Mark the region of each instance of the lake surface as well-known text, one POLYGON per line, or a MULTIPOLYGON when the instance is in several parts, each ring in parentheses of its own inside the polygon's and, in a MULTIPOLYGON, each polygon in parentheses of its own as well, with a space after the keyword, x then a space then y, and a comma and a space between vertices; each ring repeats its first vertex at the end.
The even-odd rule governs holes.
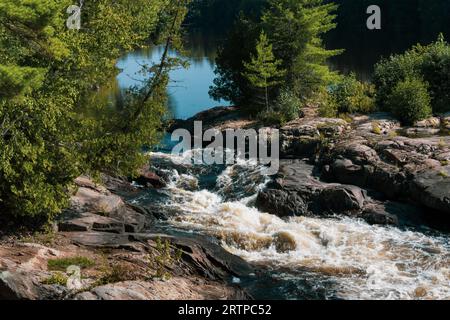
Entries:
MULTIPOLYGON (((212 38, 201 35, 191 35, 187 40, 185 46, 186 52, 182 54, 174 51, 170 51, 170 56, 175 57, 180 57, 186 59, 190 65, 187 69, 181 68, 174 70, 170 73, 171 82, 168 89, 169 101, 169 109, 171 116, 177 119, 187 119, 197 113, 218 105, 225 106, 230 104, 225 101, 214 101, 208 94, 209 88, 212 84, 215 77, 214 73, 217 44, 212 38)), ((164 49, 161 45, 136 51, 128 54, 118 61, 118 66, 122 71, 117 78, 120 89, 126 89, 132 86, 138 86, 145 78, 140 72, 143 65, 150 65, 159 61, 164 49)))

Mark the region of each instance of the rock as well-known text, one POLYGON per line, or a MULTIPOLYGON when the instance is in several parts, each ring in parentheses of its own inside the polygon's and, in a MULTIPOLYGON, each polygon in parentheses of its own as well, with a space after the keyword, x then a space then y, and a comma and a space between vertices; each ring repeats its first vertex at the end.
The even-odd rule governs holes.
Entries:
POLYGON ((109 217, 121 222, 124 226, 124 231, 128 233, 138 233, 143 231, 153 225, 154 221, 153 217, 147 214, 147 212, 142 210, 142 212, 137 206, 128 205, 125 211, 119 212, 112 212, 109 217))
POLYGON ((445 167, 442 167, 441 171, 424 171, 417 174, 412 181, 410 185, 410 197, 428 207, 448 214, 450 213, 450 166, 445 167))
POLYGON ((41 300, 61 298, 66 292, 64 288, 42 285, 41 281, 50 275, 47 270, 47 260, 61 255, 61 252, 38 244, 30 243, 25 244, 19 243, 14 246, 10 246, 6 247, 0 246, 0 284, 0 300, 41 300))
POLYGON ((334 213, 341 213, 345 212, 356 211, 362 209, 364 205, 364 201, 365 197, 362 191, 359 187, 348 185, 329 186, 323 189, 320 194, 318 200, 321 204, 323 208, 334 213))
POLYGON ((82 245, 87 247, 104 248, 117 248, 128 247, 132 244, 127 234, 117 234, 102 232, 96 232, 92 231, 90 232, 72 232, 65 234, 70 240, 77 244, 82 245))
POLYGON ((414 125, 414 127, 423 128, 435 128, 439 129, 441 125, 441 123, 440 118, 436 117, 432 117, 421 121, 417 121, 414 125))
POLYGON ((257 198, 256 205, 260 210, 281 216, 306 215, 321 215, 331 213, 335 213, 352 214, 359 211, 363 208, 365 196, 363 191, 358 187, 350 185, 343 185, 323 182, 314 176, 314 167, 299 160, 281 160, 280 165, 280 172, 273 183, 259 193, 257 198))
POLYGON ((111 194, 108 190, 101 190, 84 187, 80 187, 75 195, 71 197, 71 206, 70 211, 79 213, 88 212, 105 216, 107 216, 114 212, 123 212, 126 210, 126 206, 122 199, 119 196, 111 194))
POLYGON ((150 186, 154 188, 159 189, 166 187, 166 182, 160 177, 157 174, 150 170, 149 166, 146 166, 140 170, 138 178, 136 180, 137 183, 146 187, 150 186))
POLYGON ((239 277, 245 277, 255 271, 248 263, 241 258, 231 254, 224 249, 219 245, 212 242, 208 238, 199 236, 195 238, 175 237, 162 234, 133 234, 130 239, 143 243, 145 242, 150 244, 150 246, 156 247, 156 240, 167 241, 183 251, 181 268, 183 274, 200 275, 212 280, 225 280, 231 275, 239 277))
POLYGON ((262 212, 276 213, 277 216, 282 217, 297 215, 308 215, 308 207, 301 197, 301 196, 294 192, 287 192, 283 190, 270 189, 259 192, 256 204, 259 210, 264 211, 262 212))
POLYGON ((76 213, 71 215, 70 218, 67 214, 58 224, 58 230, 63 232, 82 231, 97 231, 117 233, 121 233, 125 232, 125 227, 123 223, 115 219, 94 214, 86 212, 87 213, 76 213))
POLYGON ((317 152, 319 147, 322 142, 323 138, 331 138, 339 136, 349 127, 345 120, 339 119, 317 118, 301 118, 288 123, 280 129, 280 154, 282 158, 296 158, 311 157, 317 152))
POLYGON ((249 297, 240 290, 223 284, 221 285, 216 284, 212 285, 201 281, 197 281, 180 277, 174 277, 164 281, 160 281, 156 280, 144 282, 145 281, 130 281, 111 284, 95 288, 88 292, 81 293, 75 296, 74 300, 208 300, 231 299, 248 299, 249 297))
POLYGON ((398 217, 394 215, 387 212, 384 205, 375 205, 371 204, 371 205, 365 207, 361 217, 370 224, 377 225, 398 225, 399 223, 398 217))

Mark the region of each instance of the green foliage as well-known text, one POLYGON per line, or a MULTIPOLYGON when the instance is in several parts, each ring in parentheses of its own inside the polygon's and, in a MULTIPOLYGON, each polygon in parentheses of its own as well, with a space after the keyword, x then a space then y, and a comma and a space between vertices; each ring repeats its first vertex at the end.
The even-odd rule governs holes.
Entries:
MULTIPOLYGON (((281 60, 275 59, 272 49, 272 46, 269 42, 265 33, 261 32, 259 39, 256 46, 256 56, 252 54, 250 63, 244 62, 244 66, 245 70, 243 75, 250 83, 252 87, 263 90, 263 104, 268 111, 269 107, 269 89, 270 89, 280 84, 280 78, 286 73, 285 70, 280 70, 281 60)), ((260 105, 259 101, 255 101, 257 105, 260 105)))
POLYGON ((341 80, 338 83, 331 86, 330 94, 335 104, 334 108, 336 109, 337 113, 369 113, 375 110, 375 89, 373 85, 367 83, 361 82, 357 80, 355 74, 352 73, 348 76, 343 76, 341 80))
POLYGON ((58 285, 63 286, 65 287, 67 285, 68 277, 62 273, 60 272, 56 272, 47 278, 42 281, 41 283, 47 285, 58 285))
POLYGON ((268 5, 261 18, 255 17, 250 18, 241 16, 225 44, 219 52, 217 63, 216 78, 210 92, 214 99, 227 99, 238 105, 246 105, 252 100, 248 93, 251 89, 246 80, 242 75, 245 71, 244 61, 249 61, 254 49, 252 40, 257 38, 260 30, 264 30, 273 49, 274 59, 281 61, 280 70, 287 70, 280 80, 279 87, 287 88, 304 101, 316 96, 317 92, 336 80, 336 74, 330 70, 327 64, 328 59, 340 53, 342 51, 325 49, 322 39, 323 35, 336 26, 333 22, 335 17, 332 13, 336 8, 335 4, 326 3, 321 0, 268 0, 268 5))
POLYGON ((431 99, 425 83, 421 80, 413 78, 410 78, 398 83, 394 88, 392 92, 388 97, 387 102, 395 116, 399 118, 404 124, 412 124, 417 121, 422 120, 428 117, 432 114, 431 105, 431 99))
POLYGON ((321 0, 269 0, 269 6, 262 18, 263 29, 267 32, 273 45, 275 56, 283 61, 282 67, 288 71, 286 75, 284 85, 289 87, 300 97, 307 99, 312 97, 315 93, 335 80, 337 75, 329 69, 327 63, 328 59, 341 53, 341 50, 328 50, 324 48, 322 36, 337 26, 333 21, 336 17, 333 13, 338 7, 332 3, 325 3, 321 0))
POLYGON ((271 125, 276 125, 281 126, 288 122, 298 118, 300 111, 302 107, 302 103, 300 99, 294 94, 290 90, 282 89, 273 107, 259 114, 259 119, 266 124, 271 125))
POLYGON ((388 59, 384 59, 375 66, 374 83, 377 89, 377 103, 384 110, 391 111, 391 107, 388 103, 388 99, 397 84, 409 78, 419 78, 424 80, 428 85, 428 91, 431 98, 432 111, 437 113, 450 111, 450 46, 441 35, 437 41, 427 46, 417 45, 403 54, 399 55, 393 55, 388 59))
POLYGON ((48 260, 47 265, 49 270, 51 270, 66 271, 69 266, 77 266, 81 268, 87 268, 91 267, 95 265, 95 262, 90 259, 86 257, 81 256, 77 256, 75 257, 61 258, 48 260))
POLYGON ((173 268, 174 264, 180 261, 183 253, 181 249, 172 246, 169 240, 162 241, 162 239, 158 237, 156 240, 156 251, 153 257, 149 257, 150 269, 153 277, 163 279, 168 279, 172 276, 167 270, 167 268, 173 268))
POLYGON ((124 95, 124 105, 120 108, 114 108, 109 101, 99 101, 97 91, 117 75, 116 62, 123 52, 147 45, 150 39, 154 44, 168 43, 177 47, 180 41, 178 31, 186 13, 187 0, 132 0, 107 0, 85 1, 82 11, 82 30, 70 30, 66 29, 67 7, 73 3, 69 0, 2 0, 0 4, 0 213, 19 219, 26 218, 44 222, 52 218, 68 204, 68 190, 77 176, 84 173, 95 175, 100 170, 113 174, 132 175, 147 159, 142 153, 142 147, 154 144, 158 139, 161 120, 166 111, 166 90, 169 69, 179 65, 181 61, 167 58, 154 66, 147 66, 148 84, 141 88, 134 88, 124 95))

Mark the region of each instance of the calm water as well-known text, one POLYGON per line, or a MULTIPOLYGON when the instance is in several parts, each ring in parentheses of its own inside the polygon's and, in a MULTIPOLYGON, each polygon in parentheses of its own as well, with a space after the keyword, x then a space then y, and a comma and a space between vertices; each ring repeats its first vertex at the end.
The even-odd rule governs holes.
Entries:
MULTIPOLYGON (((227 106, 229 103, 225 101, 215 101, 209 97, 208 91, 215 77, 214 73, 217 44, 208 37, 197 35, 190 36, 185 45, 186 52, 183 54, 173 51, 169 51, 171 56, 181 57, 189 61, 190 66, 186 69, 182 68, 170 72, 171 82, 168 89, 169 101, 169 110, 172 116, 177 119, 186 119, 198 113, 217 105, 227 106)), ((144 64, 148 65, 158 62, 163 52, 164 47, 160 46, 140 50, 130 53, 119 60, 118 66, 122 71, 118 76, 118 82, 121 89, 125 89, 131 86, 139 85, 145 78, 140 72, 144 64)))

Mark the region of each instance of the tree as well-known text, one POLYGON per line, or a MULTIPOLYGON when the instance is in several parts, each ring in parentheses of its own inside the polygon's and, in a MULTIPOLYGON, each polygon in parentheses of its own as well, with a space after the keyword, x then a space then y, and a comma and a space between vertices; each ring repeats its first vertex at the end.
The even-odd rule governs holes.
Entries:
POLYGON ((45 221, 61 211, 68 204, 68 193, 75 177, 81 174, 95 174, 101 171, 124 175, 133 174, 147 159, 142 152, 142 147, 157 142, 162 118, 166 111, 166 86, 168 81, 167 70, 180 62, 165 57, 155 66, 148 66, 149 82, 145 87, 131 90, 124 96, 123 109, 111 108, 108 101, 101 102, 95 97, 99 94, 97 88, 104 86, 117 74, 116 61, 125 51, 144 46, 151 40, 154 44, 167 43, 173 44, 185 12, 184 8, 188 1, 170 0, 115 0, 84 1, 81 31, 66 29, 67 7, 73 3, 69 0, 1 0, 0 5, 0 217, 13 216, 17 219, 45 221))
POLYGON ((341 50, 328 50, 323 46, 322 36, 337 26, 334 22, 335 17, 333 13, 338 7, 332 3, 324 4, 324 0, 269 0, 269 8, 263 13, 262 24, 270 39, 276 57, 284 62, 282 67, 288 71, 284 81, 287 86, 300 97, 307 99, 312 97, 321 89, 336 79, 336 73, 330 71, 327 63, 328 59, 341 53, 341 50))
POLYGON ((283 62, 275 57, 272 50, 272 46, 269 42, 266 34, 262 31, 256 46, 256 56, 252 55, 250 63, 244 62, 244 69, 245 67, 244 76, 246 77, 253 87, 263 89, 264 93, 264 102, 266 109, 266 111, 269 110, 269 89, 273 88, 281 83, 280 79, 286 72, 285 70, 281 70, 280 66, 283 62))
POLYGON ((214 99, 230 99, 234 103, 240 105, 249 103, 248 89, 248 81, 241 75, 246 71, 243 62, 236 62, 240 57, 242 61, 249 61, 251 54, 255 49, 248 44, 257 37, 260 30, 264 30, 272 46, 275 59, 282 61, 280 68, 286 70, 285 74, 280 80, 280 86, 295 94, 304 101, 311 98, 329 84, 336 80, 336 73, 330 71, 327 63, 328 59, 340 53, 340 50, 328 50, 324 47, 322 37, 330 30, 336 26, 334 22, 336 5, 329 3, 324 4, 324 0, 268 0, 267 8, 263 12, 261 17, 247 17, 241 16, 237 23, 238 28, 234 29, 219 52, 216 71, 217 77, 210 92, 214 99))

